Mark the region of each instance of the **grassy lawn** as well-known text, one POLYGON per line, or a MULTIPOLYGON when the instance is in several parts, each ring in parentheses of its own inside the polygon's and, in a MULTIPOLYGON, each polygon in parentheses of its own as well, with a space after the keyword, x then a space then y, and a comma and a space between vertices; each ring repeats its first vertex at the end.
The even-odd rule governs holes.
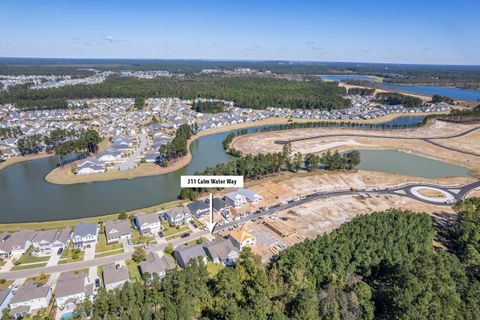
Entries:
POLYGON ((0 260, 0 267, 5 265, 6 261, 1 259, 0 260))
POLYGON ((179 236, 185 233, 187 233, 191 231, 189 227, 184 225, 183 225, 178 227, 178 229, 175 227, 166 229, 162 231, 163 236, 166 238, 172 237, 179 236))
POLYGON ((132 232, 132 243, 135 245, 140 244, 144 244, 155 241, 155 237, 151 236, 142 236, 137 229, 133 229, 132 232))
POLYGON ((218 274, 224 267, 222 264, 214 263, 209 261, 208 263, 207 261, 207 271, 209 274, 210 278, 212 278, 218 274))
MULTIPOLYGON (((0 231, 10 232, 24 230, 35 230, 58 229, 66 227, 66 226, 75 227, 75 225, 82 221, 89 223, 96 223, 119 219, 117 218, 120 212, 115 214, 86 218, 65 220, 42 222, 24 223, 20 223, 0 224, 0 231)), ((167 209, 184 203, 184 200, 175 200, 173 201, 145 208, 133 210, 126 213, 132 216, 140 210, 147 213, 154 212, 167 209)))
POLYGON ((32 255, 33 249, 34 249, 33 246, 30 246, 30 247, 25 254, 22 255, 19 260, 20 264, 32 263, 36 263, 48 261, 50 257, 49 256, 43 257, 36 257, 32 255))
POLYGON ((84 257, 84 251, 79 251, 76 258, 74 259, 73 257, 74 249, 72 244, 68 244, 70 245, 64 249, 62 253, 59 261, 58 264, 62 264, 74 262, 83 261, 84 257))
POLYGON ((99 265, 98 267, 97 265, 97 275, 100 280, 100 285, 103 286, 103 273, 104 267, 103 265, 99 265))
POLYGON ((46 262, 44 263, 33 264, 23 265, 18 265, 13 267, 10 271, 22 270, 35 268, 44 267, 48 264, 46 262))
POLYGON ((125 249, 122 248, 118 249, 110 251, 100 253, 95 255, 95 258, 98 258, 112 255, 119 254, 124 252, 124 250, 125 249))
POLYGON ((131 259, 126 260, 126 262, 129 273, 130 279, 134 282, 141 282, 142 280, 138 267, 138 264, 134 261, 131 259))
POLYGON ((8 288, 14 281, 15 280, 7 280, 4 279, 0 280, 0 290, 3 290, 8 288))
POLYGON ((50 277, 50 275, 43 274, 43 275, 35 277, 28 278, 25 282, 34 282, 39 284, 46 285, 50 277))
POLYGON ((107 244, 106 239, 106 237, 104 233, 100 233, 99 236, 98 242, 96 245, 96 247, 95 252, 98 253, 112 250, 119 249, 123 247, 124 246, 120 243, 107 244))

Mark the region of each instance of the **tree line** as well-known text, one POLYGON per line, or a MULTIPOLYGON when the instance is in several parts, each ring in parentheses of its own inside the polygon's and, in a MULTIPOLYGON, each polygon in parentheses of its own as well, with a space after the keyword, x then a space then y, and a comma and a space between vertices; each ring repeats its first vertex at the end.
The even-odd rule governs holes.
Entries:
POLYGON ((370 96, 374 95, 376 89, 372 88, 357 87, 353 87, 348 89, 348 94, 355 95, 366 96, 370 96))
POLYGON ((188 152, 188 140, 196 131, 196 125, 192 126, 187 124, 182 124, 176 131, 175 136, 170 143, 160 146, 159 150, 160 156, 160 160, 159 164, 166 167, 170 161, 174 160, 187 154, 188 152))
MULTIPOLYGON (((281 252, 266 265, 262 264, 260 258, 247 249, 242 252, 235 267, 225 267, 215 275, 210 275, 201 260, 192 260, 184 270, 177 269, 169 271, 164 279, 160 280, 157 276, 145 275, 144 282, 126 283, 123 288, 112 291, 99 290, 93 303, 87 301, 75 310, 74 318, 134 320, 155 319, 163 320, 204 319, 258 319, 262 320, 315 319, 480 319, 480 306, 477 301, 480 294, 480 283, 474 269, 480 265, 477 260, 467 260, 459 253, 432 247, 437 231, 432 225, 432 219, 428 214, 392 209, 356 217, 329 234, 301 242, 281 252)), ((480 198, 465 204, 457 221, 459 234, 452 233, 450 241, 478 248, 479 212, 480 198)))
POLYGON ((211 113, 211 114, 224 112, 226 109, 226 104, 220 101, 196 101, 198 102, 194 102, 193 106, 192 106, 195 111, 201 113, 211 113))
POLYGON ((278 107, 301 108, 338 109, 350 106, 350 101, 341 96, 346 93, 345 89, 332 82, 323 82, 319 80, 301 81, 254 77, 241 77, 223 76, 219 77, 203 76, 190 76, 188 77, 168 77, 152 79, 143 79, 116 77, 111 77, 103 83, 92 85, 86 85, 82 84, 57 88, 31 90, 23 87, 14 87, 0 94, 0 103, 15 103, 20 101, 26 107, 44 105, 44 101, 50 101, 72 99, 109 97, 159 97, 172 96, 184 99, 207 98, 234 101, 237 107, 264 109, 270 106, 278 107))
POLYGON ((19 126, 15 127, 0 128, 0 139, 11 138, 15 138, 21 135, 22 133, 22 132, 19 126))
POLYGON ((402 105, 406 108, 418 108, 423 106, 423 100, 419 98, 398 93, 394 92, 382 92, 375 95, 377 102, 389 105, 402 105))

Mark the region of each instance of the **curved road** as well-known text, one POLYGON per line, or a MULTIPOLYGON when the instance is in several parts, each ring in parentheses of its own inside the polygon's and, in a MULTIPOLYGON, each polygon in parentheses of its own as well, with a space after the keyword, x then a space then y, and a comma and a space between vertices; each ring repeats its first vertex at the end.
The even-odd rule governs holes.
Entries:
MULTIPOLYGON (((269 215, 306 203, 327 197, 349 195, 353 195, 361 193, 389 194, 392 195, 403 196, 434 205, 451 205, 426 200, 417 197, 411 192, 411 188, 424 186, 438 188, 453 195, 456 200, 461 200, 471 191, 480 187, 480 180, 461 186, 452 186, 448 187, 431 184, 420 184, 412 183, 377 191, 359 191, 343 190, 327 192, 319 192, 313 193, 301 199, 274 206, 266 210, 255 213, 225 224, 216 226, 213 232, 224 230, 260 217, 269 215), (453 192, 450 190, 458 190, 458 192, 453 192)), ((20 279, 37 276, 41 273, 50 274, 54 273, 72 271, 107 264, 113 261, 131 259, 133 252, 126 252, 120 254, 84 261, 52 266, 32 269, 3 272, 0 273, 0 279, 20 279)), ((169 244, 176 246, 189 242, 208 235, 208 231, 198 230, 183 238, 178 238, 146 250, 148 252, 154 252, 163 250, 169 244)))
POLYGON ((297 142, 301 141, 312 140, 321 138, 336 137, 359 137, 368 138, 387 139, 410 140, 418 140, 433 144, 433 145, 453 151, 458 152, 469 155, 480 156, 480 154, 474 152, 466 151, 457 148, 446 146, 431 140, 451 139, 465 136, 475 131, 480 129, 480 125, 460 133, 448 136, 417 138, 419 137, 406 137, 386 135, 382 136, 378 135, 364 134, 331 134, 319 135, 310 137, 302 138, 287 140, 278 140, 273 142, 276 144, 283 145, 292 142, 297 142))

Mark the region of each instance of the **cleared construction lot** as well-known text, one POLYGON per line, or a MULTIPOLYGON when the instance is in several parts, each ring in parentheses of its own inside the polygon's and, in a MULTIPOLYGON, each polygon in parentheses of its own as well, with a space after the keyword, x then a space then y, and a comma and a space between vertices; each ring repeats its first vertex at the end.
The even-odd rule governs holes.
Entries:
MULTIPOLYGON (((283 249, 307 238, 313 239, 322 234, 329 232, 357 216, 377 211, 382 211, 391 208, 400 208, 408 210, 426 212, 432 214, 454 214, 453 209, 449 207, 432 205, 398 195, 379 195, 374 192, 367 193, 361 192, 355 195, 328 197, 306 203, 287 210, 281 211, 272 216, 267 216, 248 222, 244 225, 251 234, 255 235, 258 244, 252 250, 260 255, 265 261, 283 249)), ((315 191, 327 191, 371 188, 383 188, 397 186, 408 182, 429 183, 452 186, 474 181, 470 178, 425 179, 368 171, 356 172, 320 172, 296 174, 283 174, 260 182, 250 183, 247 187, 263 196, 263 200, 257 204, 245 206, 252 212, 260 207, 265 207, 309 194, 315 191)), ((220 234, 227 235, 229 230, 225 230, 220 234)))

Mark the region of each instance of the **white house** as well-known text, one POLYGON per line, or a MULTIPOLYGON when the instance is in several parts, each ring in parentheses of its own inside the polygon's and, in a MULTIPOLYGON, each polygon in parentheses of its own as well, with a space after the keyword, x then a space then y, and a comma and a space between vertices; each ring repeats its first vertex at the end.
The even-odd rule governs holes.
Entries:
POLYGON ((248 202, 252 203, 256 203, 261 200, 262 200, 262 197, 258 194, 252 190, 248 189, 240 188, 237 191, 238 193, 242 195, 246 198, 248 202))
POLYGON ((227 194, 226 194, 224 198, 226 203, 230 205, 235 207, 239 207, 243 205, 247 202, 247 200, 245 196, 239 193, 234 191, 227 194))
POLYGON ((93 224, 81 222, 76 225, 72 237, 72 241, 75 248, 83 249, 91 247, 96 245, 98 237, 98 224, 93 224))
POLYGON ((88 299, 93 302, 93 294, 94 284, 89 284, 88 278, 86 274, 81 272, 77 274, 71 272, 67 272, 61 274, 57 281, 57 284, 55 290, 55 300, 58 307, 62 310, 66 309, 71 310, 75 308, 77 304, 88 299))
POLYGON ((3 242, 0 242, 0 258, 4 259, 8 259, 13 255, 19 255, 23 254, 27 251, 30 246, 32 241, 37 233, 33 231, 29 230, 23 230, 13 234, 3 242))
POLYGON ((109 221, 105 222, 105 233, 106 239, 108 243, 117 242, 123 239, 131 239, 131 235, 130 220, 119 220, 109 221))
POLYGON ((83 174, 104 173, 106 169, 105 164, 105 163, 96 159, 90 157, 80 162, 76 169, 76 173, 80 175, 83 174))
POLYGON ((157 234, 162 230, 162 226, 159 217, 157 213, 152 213, 148 214, 140 214, 136 216, 134 220, 135 224, 142 235, 148 234, 152 235, 156 235, 157 234))
POLYGON ((234 230, 230 232, 229 237, 235 247, 240 250, 243 250, 244 247, 252 247, 256 245, 256 238, 251 234, 244 229, 237 229, 239 230, 234 230))
POLYGON ((191 214, 190 210, 186 207, 180 206, 176 207, 174 207, 168 210, 164 213, 164 218, 171 224, 178 224, 187 223, 191 221, 191 214))
POLYGON ((10 307, 11 309, 10 314, 15 317, 22 317, 29 314, 33 311, 43 308, 47 308, 52 295, 50 286, 44 286, 28 285, 22 287, 18 289, 10 301, 10 307))

